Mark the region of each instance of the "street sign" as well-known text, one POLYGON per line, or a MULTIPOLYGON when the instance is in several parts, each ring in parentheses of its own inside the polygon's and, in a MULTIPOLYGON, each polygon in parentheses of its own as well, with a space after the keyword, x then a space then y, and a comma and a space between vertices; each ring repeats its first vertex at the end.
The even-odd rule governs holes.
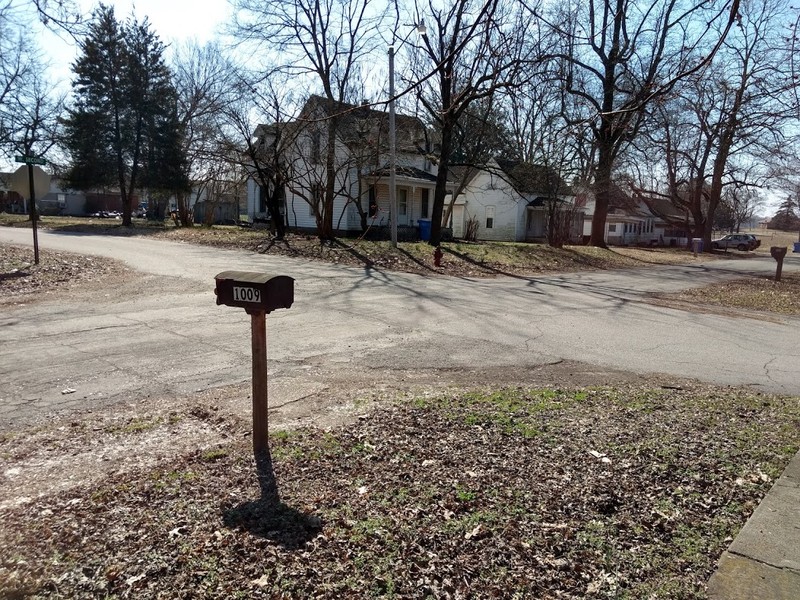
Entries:
POLYGON ((15 162, 18 163, 30 164, 39 165, 46 165, 47 161, 42 158, 30 156, 26 156, 17 155, 15 158, 15 162))

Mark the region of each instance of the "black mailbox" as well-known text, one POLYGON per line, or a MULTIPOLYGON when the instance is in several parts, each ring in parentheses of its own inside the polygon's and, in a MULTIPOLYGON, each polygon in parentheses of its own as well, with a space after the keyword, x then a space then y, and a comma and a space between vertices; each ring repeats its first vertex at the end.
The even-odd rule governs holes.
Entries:
POLYGON ((236 271, 225 271, 215 275, 216 285, 215 292, 217 296, 216 301, 217 305, 223 304, 229 306, 245 308, 248 312, 255 311, 262 311, 269 313, 276 308, 290 308, 294 299, 294 279, 290 277, 281 275, 274 275, 258 272, 236 271))
POLYGON ((782 260, 785 256, 787 252, 787 247, 772 246, 770 249, 771 256, 777 261, 782 260))

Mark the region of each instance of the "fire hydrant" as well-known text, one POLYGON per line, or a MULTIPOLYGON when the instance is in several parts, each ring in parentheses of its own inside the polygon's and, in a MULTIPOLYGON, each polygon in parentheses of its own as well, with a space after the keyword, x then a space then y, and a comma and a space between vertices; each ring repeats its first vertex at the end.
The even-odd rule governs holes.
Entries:
POLYGON ((441 261, 443 254, 441 249, 438 245, 434 251, 434 264, 437 268, 441 266, 441 261))

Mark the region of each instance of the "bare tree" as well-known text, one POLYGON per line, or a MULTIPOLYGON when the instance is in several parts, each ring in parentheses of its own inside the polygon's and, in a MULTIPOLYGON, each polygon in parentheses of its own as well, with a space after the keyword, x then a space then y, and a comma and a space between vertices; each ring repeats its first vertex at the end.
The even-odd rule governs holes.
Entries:
POLYGON ((721 204, 731 215, 731 226, 732 231, 739 232, 741 227, 753 219, 756 211, 763 207, 764 203, 763 197, 755 190, 749 187, 739 187, 731 186, 726 189, 723 195, 721 204))
POLYGON ((386 7, 375 0, 299 0, 290 3, 283 0, 234 0, 235 16, 233 34, 243 43, 250 43, 279 52, 284 62, 278 69, 319 90, 326 103, 320 115, 304 115, 308 120, 321 119, 325 120, 325 131, 319 142, 324 159, 321 164, 325 184, 322 190, 315 189, 315 197, 321 195, 324 199, 320 207, 318 235, 323 239, 333 238, 333 207, 337 184, 336 154, 338 129, 340 121, 338 107, 352 99, 351 94, 358 86, 359 64, 363 62, 381 40, 377 29, 382 20, 386 7))
MULTIPOLYGON (((693 236, 702 237, 709 252, 716 211, 726 196, 737 199, 729 208, 743 218, 752 207, 753 190, 745 193, 743 189, 763 186, 771 173, 762 157, 775 155, 786 142, 784 127, 788 120, 796 117, 796 106, 793 100, 794 82, 784 68, 789 59, 785 43, 780 33, 780 26, 787 14, 787 4, 781 0, 742 0, 737 24, 726 37, 714 60, 676 86, 673 95, 654 106, 650 130, 639 147, 643 156, 662 157, 660 162, 651 158, 647 161, 666 176, 665 186, 648 185, 640 179, 633 189, 645 200, 660 196, 667 199, 682 212, 691 215, 693 236)), ((656 181, 659 175, 651 173, 649 178, 656 181)))
POLYGON ((55 91, 40 69, 36 69, 33 73, 25 79, 24 84, 16 90, 8 103, 11 109, 9 117, 9 149, 15 154, 30 156, 44 156, 59 140, 59 123, 64 107, 65 96, 55 91))
POLYGON ((298 131, 291 124, 296 116, 290 94, 285 93, 286 80, 273 72, 273 77, 253 81, 241 70, 232 91, 232 98, 223 111, 225 122, 223 127, 225 145, 232 150, 230 156, 237 156, 241 165, 255 184, 255 199, 269 215, 278 239, 283 239, 286 231, 285 198, 290 176, 289 166, 286 160, 286 149, 293 146, 292 141, 298 131), (262 123, 254 127, 251 120, 254 113, 260 116, 262 123))
POLYGON ((456 0, 443 6, 430 0, 426 4, 418 3, 415 8, 416 20, 425 24, 427 33, 422 37, 421 52, 416 54, 412 69, 416 81, 417 97, 434 124, 438 137, 438 170, 433 202, 430 245, 439 246, 444 205, 458 124, 468 109, 479 101, 490 98, 498 92, 519 84, 522 67, 527 56, 527 47, 521 43, 529 23, 514 10, 516 5, 502 0, 491 0, 481 3, 471 0, 456 0))
POLYGON ((12 0, 7 0, 0 5, 0 59, 0 146, 8 153, 10 149, 9 144, 17 125, 14 115, 17 103, 16 98, 23 94, 22 90, 30 81, 41 67, 37 59, 35 48, 31 39, 26 33, 26 29, 17 22, 18 17, 12 0))
POLYGON ((619 156, 638 133, 648 106, 671 91, 677 82, 700 69, 709 62, 736 19, 740 0, 713 3, 702 0, 641 1, 637 0, 574 0, 561 3, 549 14, 534 10, 536 16, 546 22, 561 44, 552 54, 552 58, 564 65, 564 84, 566 92, 580 99, 584 109, 572 122, 589 124, 596 150, 593 172, 596 206, 593 218, 590 244, 605 247, 604 235, 614 169, 619 156))
POLYGON ((236 81, 236 68, 223 56, 219 47, 213 43, 201 46, 193 42, 177 48, 173 57, 174 80, 178 99, 178 116, 183 134, 182 142, 187 164, 187 169, 194 188, 193 192, 181 192, 176 195, 177 211, 177 222, 183 226, 191 226, 193 220, 190 208, 190 194, 202 195, 210 184, 218 179, 217 175, 229 161, 226 144, 221 142, 224 126, 223 117, 236 81))
POLYGON ((553 62, 550 69, 538 73, 508 98, 510 126, 522 161, 538 166, 546 176, 539 178, 544 185, 540 191, 546 197, 547 227, 546 234, 549 246, 561 247, 571 239, 581 208, 575 200, 568 202, 563 196, 575 194, 575 188, 586 189, 592 164, 591 151, 593 147, 588 127, 575 117, 579 110, 575 97, 564 93, 558 62, 553 62))

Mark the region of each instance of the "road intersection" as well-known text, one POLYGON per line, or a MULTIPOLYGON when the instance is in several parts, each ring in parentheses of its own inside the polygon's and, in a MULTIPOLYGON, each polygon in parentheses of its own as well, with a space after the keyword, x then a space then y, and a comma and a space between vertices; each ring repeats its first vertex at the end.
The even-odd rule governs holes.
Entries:
MULTIPOLYGON (((355 268, 136 237, 102 236, 41 232, 42 260, 50 249, 94 254, 124 261, 138 273, 129 283, 102 292, 42 300, 23 306, 4 306, 0 317, 0 416, 9 422, 54 410, 76 410, 122 399, 188 393, 250 380, 249 319, 244 311, 215 305, 213 275, 229 269, 273 272, 295 277, 295 302, 290 310, 276 311, 267 317, 272 402, 287 402, 310 395, 336 379, 380 377, 384 373, 536 367, 565 360, 645 375, 659 374, 723 385, 751 385, 766 392, 800 395, 800 352, 797 341, 799 318, 756 319, 674 309, 652 303, 649 293, 674 291, 752 273, 774 273, 774 261, 766 256, 739 261, 702 261, 682 266, 655 266, 645 269, 483 279, 432 277, 355 268)), ((0 228, 0 243, 29 244, 30 231, 0 228)), ((788 256, 783 272, 800 269, 800 256, 788 256)))

